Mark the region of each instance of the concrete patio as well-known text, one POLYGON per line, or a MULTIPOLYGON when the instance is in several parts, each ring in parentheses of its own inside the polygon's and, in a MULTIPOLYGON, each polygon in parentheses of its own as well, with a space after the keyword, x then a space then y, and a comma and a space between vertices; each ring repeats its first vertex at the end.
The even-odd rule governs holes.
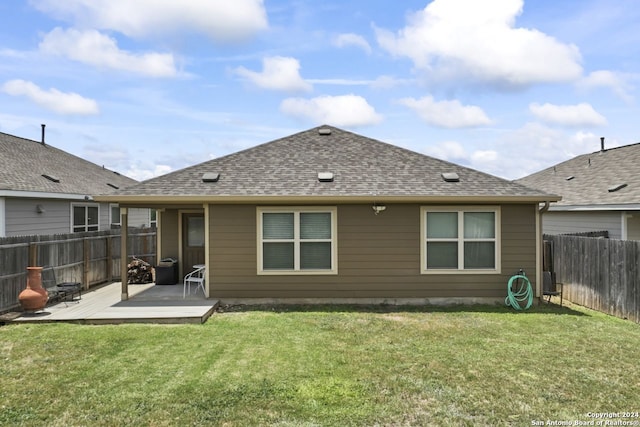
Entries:
POLYGON ((57 303, 46 307, 42 310, 32 313, 23 312, 11 321, 16 322, 69 322, 93 324, 150 323, 204 323, 215 310, 220 301, 211 299, 205 299, 201 292, 195 296, 192 289, 192 294, 183 299, 183 286, 179 284, 174 285, 134 284, 129 285, 129 299, 121 302, 121 282, 115 282, 94 288, 82 293, 82 299, 57 303))

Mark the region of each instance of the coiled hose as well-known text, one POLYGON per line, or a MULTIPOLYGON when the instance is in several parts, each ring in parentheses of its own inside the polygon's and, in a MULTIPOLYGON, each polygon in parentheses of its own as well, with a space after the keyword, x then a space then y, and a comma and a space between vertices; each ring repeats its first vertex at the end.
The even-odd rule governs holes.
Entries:
POLYGON ((530 308, 533 302, 533 292, 531 284, 524 271, 520 270, 518 274, 512 276, 508 282, 507 291, 507 296, 504 303, 508 306, 512 306, 516 310, 526 310, 530 308), (524 308, 521 303, 526 301, 524 308), (516 282, 515 286, 512 285, 516 282), (516 288, 514 293, 514 287, 516 288))

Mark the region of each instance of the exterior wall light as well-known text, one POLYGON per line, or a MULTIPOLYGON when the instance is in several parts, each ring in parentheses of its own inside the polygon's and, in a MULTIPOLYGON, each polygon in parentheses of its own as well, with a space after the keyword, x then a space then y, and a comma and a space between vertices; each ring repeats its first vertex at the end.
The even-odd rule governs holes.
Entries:
POLYGON ((373 210, 375 215, 377 215, 382 212, 386 210, 386 206, 382 204, 380 204, 374 203, 372 207, 373 210))

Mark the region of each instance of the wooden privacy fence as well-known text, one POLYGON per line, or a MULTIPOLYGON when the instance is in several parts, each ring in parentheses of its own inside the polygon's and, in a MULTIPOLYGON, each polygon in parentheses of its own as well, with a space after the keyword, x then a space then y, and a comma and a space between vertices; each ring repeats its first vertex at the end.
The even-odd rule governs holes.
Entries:
POLYGON ((615 240, 611 239, 562 235, 545 235, 543 240, 551 242, 553 250, 553 263, 557 281, 564 284, 564 297, 574 303, 622 318, 630 319, 640 324, 640 241, 615 240))
MULTIPOLYGON (((27 275, 26 266, 54 267, 58 282, 80 282, 85 290, 97 284, 120 279, 121 274, 120 247, 120 230, 104 231, 45 236, 31 236, 7 238, 0 238, 0 312, 16 307, 18 303, 18 295, 25 288, 27 275)), ((156 229, 130 229, 128 236, 128 253, 152 264, 156 264, 156 229)))

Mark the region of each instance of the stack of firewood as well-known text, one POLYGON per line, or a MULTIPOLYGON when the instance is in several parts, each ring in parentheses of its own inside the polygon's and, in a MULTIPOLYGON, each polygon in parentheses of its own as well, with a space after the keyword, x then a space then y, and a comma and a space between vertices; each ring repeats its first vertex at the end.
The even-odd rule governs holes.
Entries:
POLYGON ((131 263, 127 264, 128 270, 128 284, 140 284, 149 283, 153 281, 152 266, 148 263, 143 260, 134 257, 131 263))

